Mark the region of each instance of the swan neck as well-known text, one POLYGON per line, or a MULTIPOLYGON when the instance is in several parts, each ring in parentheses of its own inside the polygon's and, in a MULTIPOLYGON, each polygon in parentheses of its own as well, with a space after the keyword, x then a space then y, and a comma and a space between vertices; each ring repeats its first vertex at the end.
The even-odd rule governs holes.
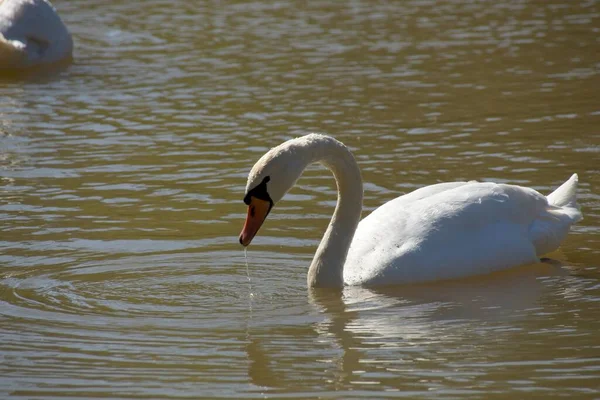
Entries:
POLYGON ((316 252, 308 273, 307 282, 309 287, 342 287, 344 283, 343 278, 343 269, 349 248, 361 215, 363 195, 363 186, 359 167, 354 157, 348 148, 336 140, 332 139, 323 141, 319 150, 315 154, 314 162, 319 162, 332 171, 336 181, 338 194, 336 207, 327 229, 316 252))

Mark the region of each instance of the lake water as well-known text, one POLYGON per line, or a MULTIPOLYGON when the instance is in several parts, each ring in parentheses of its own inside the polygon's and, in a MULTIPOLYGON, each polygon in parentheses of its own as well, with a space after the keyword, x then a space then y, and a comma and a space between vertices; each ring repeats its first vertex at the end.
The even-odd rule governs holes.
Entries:
POLYGON ((600 2, 563 0, 498 2, 426 1, 380 2, 280 1, 224 2, 59 0, 54 4, 74 36, 74 64, 56 73, 0 79, 0 397, 13 399, 112 398, 384 398, 495 399, 600 398, 600 2), (382 289, 306 290, 306 270, 335 205, 335 183, 326 169, 312 167, 273 212, 248 251, 248 281, 244 253, 237 240, 247 211, 242 201, 248 170, 263 153, 281 141, 313 131, 330 134, 352 147, 365 178, 365 215, 382 203, 416 188, 442 181, 479 179, 523 184, 547 194, 576 171, 580 178, 579 200, 585 219, 575 226, 550 265, 545 263, 460 281, 382 289))

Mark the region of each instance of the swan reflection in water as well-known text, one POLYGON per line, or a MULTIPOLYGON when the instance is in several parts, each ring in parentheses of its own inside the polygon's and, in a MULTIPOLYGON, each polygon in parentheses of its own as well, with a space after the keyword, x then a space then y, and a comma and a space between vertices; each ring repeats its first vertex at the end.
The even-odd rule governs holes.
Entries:
POLYGON ((341 289, 321 288, 309 288, 307 293, 309 306, 316 315, 304 316, 305 322, 301 321, 298 302, 301 298, 300 294, 276 310, 260 310, 261 302, 257 303, 253 320, 248 322, 246 348, 248 360, 248 375, 252 383, 258 387, 282 390, 298 384, 298 371, 321 368, 329 379, 333 389, 342 384, 346 387, 357 379, 357 375, 372 369, 397 369, 416 376, 423 371, 416 363, 443 357, 460 361, 462 351, 472 351, 473 346, 492 346, 498 340, 510 341, 512 330, 524 323, 530 313, 538 307, 546 286, 543 280, 567 276, 570 272, 555 265, 540 263, 483 276, 444 282, 371 288, 348 286, 341 289))

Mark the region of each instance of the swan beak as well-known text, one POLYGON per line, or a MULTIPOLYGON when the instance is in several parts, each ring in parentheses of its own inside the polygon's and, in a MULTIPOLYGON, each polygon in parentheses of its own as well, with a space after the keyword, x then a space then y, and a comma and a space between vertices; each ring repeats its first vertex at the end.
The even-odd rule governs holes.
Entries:
POLYGON ((262 225, 268 214, 272 206, 271 201, 262 200, 255 197, 251 197, 246 220, 239 238, 240 243, 245 247, 249 245, 256 234, 262 225))

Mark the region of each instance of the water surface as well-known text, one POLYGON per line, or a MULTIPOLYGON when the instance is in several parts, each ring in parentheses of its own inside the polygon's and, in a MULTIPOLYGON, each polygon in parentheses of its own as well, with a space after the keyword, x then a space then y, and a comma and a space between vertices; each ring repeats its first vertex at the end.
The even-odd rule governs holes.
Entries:
POLYGON ((600 51, 600 7, 597 1, 496 2, 420 1, 392 2, 218 2, 147 1, 143 3, 85 0, 55 4, 75 39, 75 63, 55 74, 18 79, 5 77, 0 83, 0 394, 8 398, 318 398, 596 398, 600 396, 600 168, 600 51), (268 149, 286 139, 314 131, 333 135, 353 148, 365 180, 365 214, 389 199, 426 185, 443 181, 479 179, 522 184, 548 194, 576 171, 580 178, 579 200, 585 217, 552 258, 557 261, 460 281, 382 289, 306 290, 306 270, 335 205, 336 186, 328 171, 312 167, 273 212, 248 251, 249 284, 243 251, 237 240, 245 215, 244 188, 249 167, 268 149))

